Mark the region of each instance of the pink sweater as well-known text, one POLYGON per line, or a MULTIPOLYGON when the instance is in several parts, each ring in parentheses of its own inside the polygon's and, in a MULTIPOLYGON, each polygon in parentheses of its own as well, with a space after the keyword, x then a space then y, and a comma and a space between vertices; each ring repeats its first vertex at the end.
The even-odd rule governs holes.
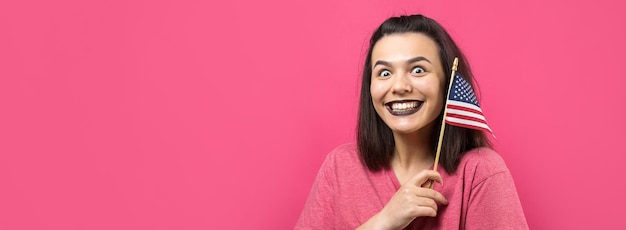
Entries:
MULTIPOLYGON (((447 174, 440 166, 438 171, 442 177, 444 185, 436 184, 434 188, 445 196, 450 204, 444 206, 440 205, 437 217, 418 217, 405 229, 528 229, 524 214, 516 190, 512 177, 501 157, 490 148, 478 148, 465 153, 455 174, 447 174)), ((329 153, 318 174, 295 229, 355 229, 381 210, 400 187, 399 183, 392 169, 373 173, 360 163, 356 144, 347 144, 338 147, 329 153)))

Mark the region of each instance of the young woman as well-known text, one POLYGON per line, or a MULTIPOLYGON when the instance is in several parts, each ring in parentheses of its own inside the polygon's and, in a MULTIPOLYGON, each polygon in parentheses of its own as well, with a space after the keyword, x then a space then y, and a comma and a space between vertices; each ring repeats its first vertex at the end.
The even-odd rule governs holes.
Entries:
POLYGON ((389 18, 372 34, 363 72, 358 127, 357 143, 340 146, 329 153, 319 172, 295 229, 524 229, 528 228, 512 177, 501 157, 491 149, 485 134, 476 130, 447 125, 442 146, 439 171, 432 171, 452 63, 455 57, 459 58, 458 72, 473 85, 473 77, 466 59, 449 35, 437 22, 421 15, 413 15, 389 18), (430 181, 436 182, 433 189, 429 189, 430 181))

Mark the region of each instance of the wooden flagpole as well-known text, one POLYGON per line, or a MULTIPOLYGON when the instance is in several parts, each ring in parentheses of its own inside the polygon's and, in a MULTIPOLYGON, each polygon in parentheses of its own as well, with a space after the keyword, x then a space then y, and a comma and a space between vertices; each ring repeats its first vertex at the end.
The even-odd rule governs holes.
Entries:
MULTIPOLYGON (((444 107, 443 117, 441 125, 438 143, 436 153, 433 169, 435 171, 437 171, 438 163, 439 161, 441 148, 445 129, 445 123, 447 111, 447 103, 451 89, 452 84, 454 80, 454 77, 456 73, 458 65, 458 59, 456 56, 453 62, 452 70, 450 78, 450 82, 448 88, 448 92, 445 98, 444 107)), ((434 187, 434 181, 431 180, 429 188, 431 189, 434 187)))

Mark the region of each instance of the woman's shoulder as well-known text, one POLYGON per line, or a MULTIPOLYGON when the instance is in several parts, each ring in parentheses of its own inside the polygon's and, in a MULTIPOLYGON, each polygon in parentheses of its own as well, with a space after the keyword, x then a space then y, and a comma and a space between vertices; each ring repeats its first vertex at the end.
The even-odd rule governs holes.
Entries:
POLYGON ((361 161, 358 152, 358 146, 354 143, 345 143, 347 144, 342 144, 336 147, 328 153, 322 165, 322 170, 327 173, 331 173, 336 177, 341 177, 345 175, 354 175, 358 173, 359 175, 363 175, 367 174, 367 170, 361 161))
POLYGON ((358 148, 356 143, 345 143, 336 147, 328 153, 327 158, 326 156, 326 161, 338 162, 342 165, 351 165, 360 164, 360 159, 358 153, 358 148))
POLYGON ((492 149, 488 147, 479 147, 466 152, 463 155, 457 170, 461 170, 467 175, 469 174, 474 176, 476 179, 483 178, 488 178, 494 175, 502 173, 508 173, 509 171, 507 166, 503 159, 497 152, 492 149))

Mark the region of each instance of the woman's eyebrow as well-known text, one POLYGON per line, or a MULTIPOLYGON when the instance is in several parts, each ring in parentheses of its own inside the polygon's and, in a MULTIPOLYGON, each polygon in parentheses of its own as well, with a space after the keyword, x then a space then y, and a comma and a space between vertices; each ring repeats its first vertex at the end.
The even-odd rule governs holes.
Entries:
MULTIPOLYGON (((406 61, 407 64, 409 64, 420 61, 426 61, 432 64, 432 62, 426 58, 422 56, 418 56, 418 57, 411 58, 406 61)), ((389 62, 381 60, 377 60, 379 61, 376 61, 373 67, 377 66, 378 65, 391 66, 391 64, 389 62)))
POLYGON ((381 60, 377 60, 379 61, 376 61, 373 67, 378 66, 376 65, 381 65, 388 66, 388 67, 392 65, 389 63, 389 62, 381 60))

